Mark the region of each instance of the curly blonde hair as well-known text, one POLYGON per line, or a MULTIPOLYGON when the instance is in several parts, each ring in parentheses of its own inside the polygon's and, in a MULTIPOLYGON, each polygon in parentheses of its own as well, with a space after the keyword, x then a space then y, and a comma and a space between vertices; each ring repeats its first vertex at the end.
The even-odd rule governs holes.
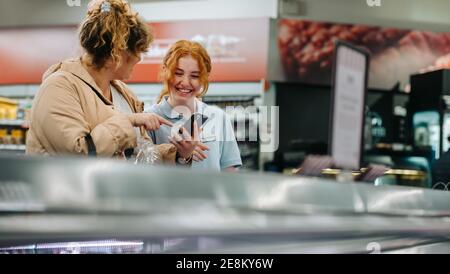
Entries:
POLYGON ((132 11, 130 6, 126 0, 94 0, 89 3, 86 16, 80 27, 79 33, 79 37, 81 45, 92 58, 92 64, 98 69, 102 68, 109 57, 119 66, 121 62, 121 53, 125 51, 138 57, 140 53, 148 51, 150 44, 153 40, 153 36, 147 24, 139 17, 137 13, 132 11))
POLYGON ((206 50, 200 43, 187 40, 180 40, 173 44, 163 59, 162 68, 160 72, 160 78, 163 83, 163 88, 157 100, 158 103, 166 96, 170 94, 169 87, 169 83, 173 80, 178 64, 179 59, 186 56, 190 56, 198 62, 200 72, 199 79, 203 89, 201 93, 196 96, 200 98, 206 94, 209 86, 208 76, 212 69, 210 56, 208 54, 206 50))

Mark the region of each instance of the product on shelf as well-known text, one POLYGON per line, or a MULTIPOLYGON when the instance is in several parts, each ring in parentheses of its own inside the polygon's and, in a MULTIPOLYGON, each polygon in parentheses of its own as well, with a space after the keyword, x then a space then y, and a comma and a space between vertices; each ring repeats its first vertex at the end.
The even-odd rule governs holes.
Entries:
POLYGON ((1 128, 0 129, 0 144, 6 144, 7 142, 6 137, 7 139, 8 134, 7 129, 1 128))
POLYGON ((21 99, 17 101, 9 98, 0 97, 0 153, 9 153, 12 151, 18 151, 22 152, 25 151, 25 142, 27 130, 29 126, 29 112, 31 108, 31 98, 21 99))
POLYGON ((7 98, 1 97, 0 98, 0 120, 6 119, 9 120, 13 120, 17 119, 17 109, 18 103, 15 101, 7 98))
POLYGON ((15 144, 20 145, 25 143, 24 140, 25 133, 24 132, 22 129, 14 129, 12 130, 11 131, 11 138, 12 144, 15 144))

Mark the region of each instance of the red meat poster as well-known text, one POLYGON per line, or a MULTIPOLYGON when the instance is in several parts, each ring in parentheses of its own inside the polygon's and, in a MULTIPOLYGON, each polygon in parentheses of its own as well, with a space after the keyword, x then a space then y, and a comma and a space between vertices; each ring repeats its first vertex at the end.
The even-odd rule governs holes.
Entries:
POLYGON ((278 22, 278 44, 281 61, 285 76, 285 80, 316 84, 331 85, 331 69, 334 46, 334 41, 338 39, 350 42, 356 45, 366 47, 370 51, 372 59, 370 69, 369 84, 370 88, 391 89, 399 80, 404 87, 409 81, 409 75, 423 71, 440 68, 450 67, 450 34, 424 31, 405 30, 362 25, 340 24, 327 23, 298 20, 283 19, 278 22))

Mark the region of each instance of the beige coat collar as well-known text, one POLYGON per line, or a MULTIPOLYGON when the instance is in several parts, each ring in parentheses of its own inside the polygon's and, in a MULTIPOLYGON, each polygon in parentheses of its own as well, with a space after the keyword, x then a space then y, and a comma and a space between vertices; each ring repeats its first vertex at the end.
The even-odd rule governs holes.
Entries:
MULTIPOLYGON (((58 71, 65 71, 71 73, 76 76, 82 80, 98 92, 96 93, 101 97, 103 101, 109 105, 112 105, 112 102, 105 97, 103 95, 100 88, 99 88, 94 79, 89 73, 83 66, 81 62, 81 57, 69 59, 59 63, 51 66, 43 75, 43 80, 52 74, 58 71)), ((135 112, 141 112, 143 109, 142 103, 132 99, 133 96, 131 94, 121 82, 122 81, 114 80, 110 82, 118 92, 121 93, 130 104, 135 112)))

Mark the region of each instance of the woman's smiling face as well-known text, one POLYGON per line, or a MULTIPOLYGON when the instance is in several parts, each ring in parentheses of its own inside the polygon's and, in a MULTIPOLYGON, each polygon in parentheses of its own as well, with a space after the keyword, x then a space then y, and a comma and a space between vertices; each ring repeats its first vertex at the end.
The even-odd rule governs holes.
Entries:
POLYGON ((200 91, 201 87, 200 78, 200 71, 198 63, 192 56, 188 55, 179 58, 177 66, 175 69, 173 79, 169 81, 169 85, 170 95, 173 101, 177 105, 185 105, 192 102, 200 91))

